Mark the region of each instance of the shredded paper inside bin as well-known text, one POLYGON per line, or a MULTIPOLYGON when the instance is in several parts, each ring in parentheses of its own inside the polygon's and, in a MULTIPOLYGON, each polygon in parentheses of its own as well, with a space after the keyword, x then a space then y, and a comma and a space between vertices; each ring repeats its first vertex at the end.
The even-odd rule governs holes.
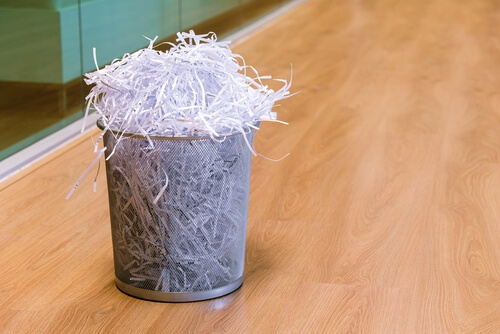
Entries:
MULTIPOLYGON (((107 132, 104 138, 106 145, 115 152, 106 163, 116 277, 124 282, 146 290, 170 292, 190 292, 211 290, 223 286, 240 278, 243 273, 246 223, 247 219, 251 154, 243 134, 228 136, 219 141, 209 138, 175 139, 159 139, 136 136, 123 136, 115 148, 117 140, 112 132, 107 132), (149 140, 153 140, 154 148, 150 145, 149 140)), ((251 142, 253 138, 253 131, 248 131, 245 138, 251 142)))

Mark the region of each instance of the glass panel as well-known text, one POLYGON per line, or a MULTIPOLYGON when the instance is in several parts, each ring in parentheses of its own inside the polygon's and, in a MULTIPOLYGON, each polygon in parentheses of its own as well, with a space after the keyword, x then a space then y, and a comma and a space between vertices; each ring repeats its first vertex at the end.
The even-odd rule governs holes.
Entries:
POLYGON ((121 58, 123 54, 132 52, 148 45, 149 41, 143 37, 165 39, 179 30, 179 0, 98 0, 81 4, 82 20, 82 26, 83 72, 95 71, 95 66, 92 51, 95 46, 99 66, 110 63, 114 58, 121 58))
POLYGON ((0 0, 0 156, 0 161, 5 158, 63 127, 82 116, 83 89, 81 78, 78 10, 78 0, 41 1, 35 0, 0 0))
MULTIPOLYGON (((211 18, 214 18, 222 14, 237 8, 239 4, 239 0, 181 0, 181 26, 183 30, 194 26, 211 18)), ((205 33, 201 31, 198 33, 205 33)))

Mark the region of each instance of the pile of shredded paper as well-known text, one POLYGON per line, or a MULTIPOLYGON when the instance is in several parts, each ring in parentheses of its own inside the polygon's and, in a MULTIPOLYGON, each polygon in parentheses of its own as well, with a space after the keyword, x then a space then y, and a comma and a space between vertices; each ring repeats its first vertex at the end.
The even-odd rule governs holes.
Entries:
POLYGON ((276 114, 271 110, 275 102, 290 96, 289 88, 291 83, 280 79, 273 79, 284 83, 280 90, 274 91, 262 82, 272 78, 260 76, 254 68, 246 65, 242 57, 231 52, 228 42, 220 42, 214 33, 198 35, 191 31, 177 33, 177 44, 169 43, 171 47, 168 51, 159 51, 154 48, 154 40, 150 40, 149 46, 134 53, 127 54, 101 69, 86 75, 85 83, 93 86, 87 97, 87 115, 91 107, 95 109, 104 124, 104 131, 123 132, 151 136, 185 137, 198 136, 220 137, 237 131, 243 132, 244 128, 255 127, 258 122, 264 120, 276 120, 276 114))
POLYGON ((152 39, 148 47, 124 56, 101 69, 86 75, 86 83, 93 86, 87 98, 87 114, 92 108, 99 114, 99 126, 104 130, 96 144, 96 159, 77 182, 66 198, 71 195, 82 179, 106 151, 108 184, 117 278, 141 288, 162 291, 203 291, 221 287, 241 277, 244 263, 244 243, 248 204, 250 165, 253 135, 260 121, 278 121, 272 109, 276 101, 289 97, 290 82, 279 80, 283 85, 276 92, 262 82, 273 78, 260 76, 254 68, 246 65, 242 57, 231 52, 228 42, 218 42, 215 34, 197 35, 191 31, 177 34, 177 44, 170 43, 168 51, 156 50, 152 39), (109 146, 98 149, 101 138, 109 146))

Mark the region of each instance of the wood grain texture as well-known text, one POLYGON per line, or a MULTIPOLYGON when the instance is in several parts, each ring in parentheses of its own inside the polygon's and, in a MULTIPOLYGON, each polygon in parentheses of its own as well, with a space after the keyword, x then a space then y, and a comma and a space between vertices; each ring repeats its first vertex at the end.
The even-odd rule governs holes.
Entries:
POLYGON ((114 288, 112 252, 104 172, 99 173, 97 194, 92 192, 92 177, 83 182, 70 201, 63 200, 71 185, 94 158, 88 133, 12 180, 0 184, 0 332, 13 333, 96 332, 111 333, 500 333, 500 62, 500 2, 493 0, 456 1, 448 0, 339 0, 308 0, 232 48, 262 73, 287 78, 293 63, 293 90, 300 93, 282 103, 276 110, 289 126, 265 123, 256 138, 256 150, 269 158, 280 158, 290 151, 291 155, 278 163, 260 158, 253 159, 244 287, 227 296, 210 301, 182 304, 153 303, 126 296, 114 288))

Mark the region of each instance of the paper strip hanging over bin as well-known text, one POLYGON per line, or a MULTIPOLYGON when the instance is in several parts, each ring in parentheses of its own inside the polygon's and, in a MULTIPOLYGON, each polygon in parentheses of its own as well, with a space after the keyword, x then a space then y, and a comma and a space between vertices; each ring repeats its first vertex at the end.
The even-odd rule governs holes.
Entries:
POLYGON ((176 302, 196 301, 218 297, 232 292, 241 286, 243 276, 251 162, 254 135, 261 121, 276 121, 276 114, 272 110, 275 102, 290 96, 289 90, 290 84, 283 80, 281 89, 274 91, 262 82, 270 77, 260 77, 252 67, 245 65, 242 57, 231 52, 228 42, 218 42, 215 34, 197 35, 192 31, 177 34, 177 44, 170 44, 170 50, 163 52, 154 49, 154 39, 147 48, 128 54, 104 68, 86 75, 86 83, 93 86, 88 96, 87 114, 92 107, 101 116, 97 126, 103 131, 94 149, 101 154, 105 151, 116 282, 118 288, 129 295, 150 300, 176 302), (98 149, 102 138, 105 148, 98 149), (256 76, 248 77, 247 72, 256 76))

